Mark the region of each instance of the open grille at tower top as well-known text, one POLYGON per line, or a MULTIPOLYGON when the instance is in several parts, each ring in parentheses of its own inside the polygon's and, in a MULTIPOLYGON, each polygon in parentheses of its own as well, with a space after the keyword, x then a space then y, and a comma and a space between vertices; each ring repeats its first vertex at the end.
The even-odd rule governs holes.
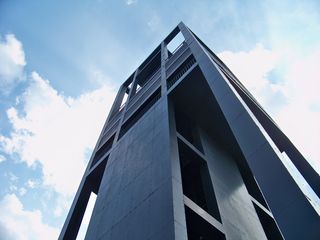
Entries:
POLYGON ((224 63, 189 29, 181 22, 130 76, 121 86, 99 137, 60 235, 59 239, 76 239, 87 204, 92 193, 97 194, 95 205, 86 234, 86 240, 91 239, 169 239, 320 239, 319 199, 320 187, 319 176, 248 91, 224 63))

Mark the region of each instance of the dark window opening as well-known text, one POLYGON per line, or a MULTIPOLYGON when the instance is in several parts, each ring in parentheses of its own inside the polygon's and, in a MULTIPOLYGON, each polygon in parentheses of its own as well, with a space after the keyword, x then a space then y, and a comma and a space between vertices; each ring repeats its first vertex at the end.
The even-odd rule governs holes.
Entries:
POLYGON ((194 146, 200 151, 203 153, 203 149, 202 146, 199 132, 196 125, 194 121, 188 117, 188 116, 178 109, 175 109, 176 131, 180 134, 194 146))
POLYGON ((270 216, 258 206, 254 203, 254 207, 260 220, 261 224, 268 239, 273 240, 282 240, 284 239, 273 218, 270 216))
POLYGON ((193 66, 196 61, 192 54, 191 56, 189 56, 181 66, 171 74, 167 80, 167 89, 171 88, 189 69, 193 66))
POLYGON ((220 214, 218 208, 213 188, 206 161, 204 160, 197 154, 185 144, 180 140, 178 140, 179 154, 181 169, 182 180, 183 190, 184 195, 185 195, 200 207, 216 219, 221 222, 220 214))
POLYGON ((148 63, 139 68, 139 74, 137 75, 135 87, 134 91, 132 92, 132 96, 143 88, 149 81, 155 77, 157 73, 160 73, 161 61, 161 53, 160 51, 156 53, 155 54, 151 59, 150 59, 148 63))
POLYGON ((104 143, 98 150, 95 154, 94 158, 93 159, 90 167, 93 167, 100 159, 102 157, 112 148, 113 143, 115 135, 112 135, 109 139, 109 140, 104 143))
POLYGON ((145 101, 131 117, 122 125, 119 135, 119 139, 138 121, 155 103, 159 100, 161 96, 161 91, 159 87, 146 101, 145 101))
POLYGON ((225 235, 209 223, 189 208, 185 206, 186 222, 187 226, 187 230, 188 240, 226 240, 225 235))

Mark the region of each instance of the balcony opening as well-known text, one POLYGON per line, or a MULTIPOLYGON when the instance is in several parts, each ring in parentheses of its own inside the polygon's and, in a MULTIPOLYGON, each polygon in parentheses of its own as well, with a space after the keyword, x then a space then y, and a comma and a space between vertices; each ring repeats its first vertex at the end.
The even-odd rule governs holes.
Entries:
POLYGON ((184 38, 181 32, 177 33, 179 34, 176 34, 174 38, 167 44, 167 48, 169 57, 171 57, 182 45, 185 39, 184 38))
POLYGON ((187 230, 188 240, 224 240, 226 239, 224 234, 217 229, 212 225, 205 220, 196 213, 189 208, 185 206, 186 222, 187 226, 187 230))
POLYGON ((180 110, 176 108, 175 111, 176 128, 177 132, 181 135, 189 142, 194 146, 200 151, 203 153, 203 149, 202 146, 199 132, 197 126, 194 121, 190 118, 183 112, 180 110))
POLYGON ((97 151, 95 154, 90 167, 92 167, 107 153, 112 147, 115 135, 114 133, 97 151))
POLYGON ((268 239, 277 240, 282 240, 284 239, 276 223, 273 218, 269 215, 257 205, 253 202, 254 207, 256 211, 262 226, 266 235, 268 239))
POLYGON ((144 103, 140 106, 122 126, 119 135, 119 140, 138 120, 160 99, 161 95, 161 90, 159 87, 144 103))
POLYGON ((159 75, 160 77, 161 58, 161 54, 160 47, 159 49, 150 55, 144 63, 139 67, 139 71, 136 78, 136 82, 134 91, 132 92, 132 96, 138 92, 153 79, 157 76, 159 75))
POLYGON ((181 77, 185 75, 188 71, 196 62, 195 57, 194 59, 193 55, 190 55, 172 74, 168 77, 167 82, 167 89, 170 89, 181 77))
POLYGON ((182 181, 183 191, 184 195, 185 195, 200 207, 217 220, 221 222, 221 219, 216 200, 208 168, 206 161, 180 140, 178 140, 179 155, 181 168, 182 181))

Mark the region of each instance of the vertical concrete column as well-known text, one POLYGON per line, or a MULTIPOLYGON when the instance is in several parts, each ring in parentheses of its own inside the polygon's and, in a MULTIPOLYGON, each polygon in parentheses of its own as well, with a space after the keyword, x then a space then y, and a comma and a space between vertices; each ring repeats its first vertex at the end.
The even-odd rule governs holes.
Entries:
POLYGON ((91 191, 89 184, 85 177, 83 177, 72 204, 63 227, 62 231, 61 231, 58 239, 61 240, 72 240, 76 239, 82 220, 90 197, 91 191))
POLYGON ((137 71, 135 71, 132 83, 132 86, 128 95, 128 101, 129 101, 131 97, 135 94, 137 84, 137 80, 136 80, 138 73, 139 69, 139 68, 135 70, 137 71))
POLYGON ((107 121, 114 115, 116 111, 118 111, 121 105, 123 98, 125 94, 126 90, 127 87, 122 84, 118 92, 114 102, 110 111, 110 113, 108 117, 107 121))
POLYGON ((171 168, 172 183, 173 205, 174 216, 175 234, 175 239, 187 240, 188 239, 187 235, 187 231, 185 213, 182 183, 181 171, 180 166, 178 145, 177 138, 175 119, 174 108, 172 101, 168 100, 168 108, 169 116, 170 146, 171 168))
MULTIPOLYGON (((128 103, 130 100, 130 98, 135 90, 136 78, 136 77, 138 73, 138 69, 137 68, 134 74, 132 85, 132 86, 129 92, 127 102, 126 102, 121 115, 118 127, 114 138, 113 143, 114 145, 118 140, 118 139, 120 132, 122 124, 124 119, 125 113, 127 109, 128 103)), ((120 103, 121 105, 121 102, 120 103)))
POLYGON ((163 96, 165 95, 167 91, 166 82, 166 69, 165 64, 166 60, 168 57, 168 52, 167 47, 165 42, 163 41, 161 44, 161 95, 163 96))

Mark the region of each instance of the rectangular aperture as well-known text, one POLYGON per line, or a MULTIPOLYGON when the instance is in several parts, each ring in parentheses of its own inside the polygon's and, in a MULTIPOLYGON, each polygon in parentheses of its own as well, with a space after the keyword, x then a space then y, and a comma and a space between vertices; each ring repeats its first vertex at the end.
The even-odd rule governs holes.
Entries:
POLYGON ((220 214, 218 208, 209 172, 208 167, 206 161, 180 140, 178 140, 179 154, 181 169, 183 192, 184 194, 201 208, 219 221, 221 222, 220 214))
POLYGON ((212 225, 202 218, 188 207, 185 207, 186 219, 187 228, 188 240, 226 240, 225 235, 212 225))
POLYGON ((160 88, 159 88, 136 110, 126 122, 122 125, 119 135, 119 139, 138 121, 155 103, 159 100, 161 96, 161 92, 160 88))
POLYGON ((171 88, 187 71, 191 68, 196 61, 192 54, 184 61, 184 63, 180 66, 168 77, 167 82, 167 89, 171 88))
POLYGON ((93 167, 107 152, 112 148, 113 142, 115 135, 112 135, 98 150, 95 154, 90 167, 93 167))
POLYGON ((183 112, 176 108, 175 111, 176 129, 179 134, 180 134, 188 141, 200 151, 203 153, 203 150, 198 129, 195 122, 191 119, 183 112))
POLYGON ((284 239, 273 218, 264 211, 258 206, 254 203, 253 204, 256 211, 262 226, 268 239, 277 240, 282 240, 284 239))

